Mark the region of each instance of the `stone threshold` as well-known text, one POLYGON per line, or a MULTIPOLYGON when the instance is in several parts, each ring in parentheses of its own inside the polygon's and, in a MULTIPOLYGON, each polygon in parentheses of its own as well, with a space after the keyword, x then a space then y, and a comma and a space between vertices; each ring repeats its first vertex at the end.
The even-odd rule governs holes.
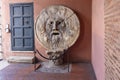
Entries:
POLYGON ((33 63, 35 58, 34 56, 10 56, 7 60, 8 62, 13 63, 33 63))

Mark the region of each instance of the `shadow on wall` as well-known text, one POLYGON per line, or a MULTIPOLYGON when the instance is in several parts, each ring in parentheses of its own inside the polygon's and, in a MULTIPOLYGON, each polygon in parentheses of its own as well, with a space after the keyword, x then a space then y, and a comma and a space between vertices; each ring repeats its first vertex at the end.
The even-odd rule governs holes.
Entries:
MULTIPOLYGON (((76 56, 77 58, 77 55, 76 52, 75 52, 73 53, 73 51, 79 51, 78 50, 82 49, 82 45, 81 47, 79 47, 82 43, 83 39, 84 41, 85 31, 85 24, 83 20, 83 17, 81 15, 83 14, 81 14, 76 11, 74 11, 78 18, 79 18, 80 26, 80 34, 77 40, 73 46, 69 48, 67 52, 65 53, 64 60, 66 62, 70 62, 68 61, 73 62, 77 62, 77 60, 73 61, 72 59, 71 61, 72 56, 74 56, 74 53, 76 54, 75 58, 76 56), (80 15, 80 16, 79 17, 79 15, 80 15), (72 52, 72 53, 71 53, 71 52, 72 52)), ((82 62, 90 62, 86 60, 86 61, 85 60, 81 58, 81 62, 82 62)), ((78 55, 81 54, 83 53, 79 53, 78 55)))

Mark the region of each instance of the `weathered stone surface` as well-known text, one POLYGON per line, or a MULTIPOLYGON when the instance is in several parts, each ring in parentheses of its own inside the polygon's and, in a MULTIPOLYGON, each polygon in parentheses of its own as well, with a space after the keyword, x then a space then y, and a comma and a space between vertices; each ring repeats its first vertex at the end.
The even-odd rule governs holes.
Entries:
POLYGON ((11 56, 8 58, 8 62, 17 63, 33 63, 35 58, 31 56, 11 56))
POLYGON ((105 0, 105 80, 120 80, 120 0, 105 0))
MULTIPOLYGON (((36 36, 39 41, 41 45, 47 49, 47 53, 49 56, 49 58, 54 59, 57 57, 59 57, 62 53, 63 55, 65 50, 66 50, 74 44, 77 39, 79 35, 80 29, 80 24, 78 19, 74 12, 70 9, 66 7, 57 5, 53 5, 55 6, 51 6, 42 10, 36 21, 35 26, 35 30, 36 36)), ((63 61, 59 59, 60 60, 53 60, 54 64, 58 64, 59 62, 59 64, 63 61)))
POLYGON ((57 48, 63 49, 67 48, 73 45, 78 37, 79 36, 80 26, 79 21, 77 17, 73 11, 68 8, 67 8, 63 6, 51 6, 43 10, 42 11, 38 17, 36 21, 35 32, 37 37, 41 44, 42 45, 46 48, 49 49, 59 49, 57 48), (59 42, 55 41, 58 39, 56 38, 60 38, 59 42))

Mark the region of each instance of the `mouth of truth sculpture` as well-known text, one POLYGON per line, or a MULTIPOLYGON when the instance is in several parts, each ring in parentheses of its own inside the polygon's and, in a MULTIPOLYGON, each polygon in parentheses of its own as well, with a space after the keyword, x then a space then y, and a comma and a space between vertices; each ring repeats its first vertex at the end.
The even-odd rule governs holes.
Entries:
POLYGON ((42 10, 38 17, 37 18, 35 25, 35 33, 38 40, 43 47, 47 49, 46 53, 50 56, 48 57, 52 60, 49 61, 52 66, 55 65, 59 65, 63 63, 63 61, 62 57, 58 59, 54 60, 55 58, 59 57, 65 53, 63 52, 73 45, 76 41, 79 35, 80 31, 80 24, 78 19, 75 13, 70 9, 66 7, 58 5, 52 5, 54 6, 50 6, 42 10))

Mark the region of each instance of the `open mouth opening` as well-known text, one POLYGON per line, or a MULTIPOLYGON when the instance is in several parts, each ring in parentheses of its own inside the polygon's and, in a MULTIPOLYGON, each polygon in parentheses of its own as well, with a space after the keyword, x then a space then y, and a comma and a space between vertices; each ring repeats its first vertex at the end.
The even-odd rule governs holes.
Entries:
POLYGON ((53 33, 53 35, 59 35, 59 33, 53 33))
POLYGON ((60 34, 59 31, 54 31, 53 30, 52 35, 59 35, 60 34))

